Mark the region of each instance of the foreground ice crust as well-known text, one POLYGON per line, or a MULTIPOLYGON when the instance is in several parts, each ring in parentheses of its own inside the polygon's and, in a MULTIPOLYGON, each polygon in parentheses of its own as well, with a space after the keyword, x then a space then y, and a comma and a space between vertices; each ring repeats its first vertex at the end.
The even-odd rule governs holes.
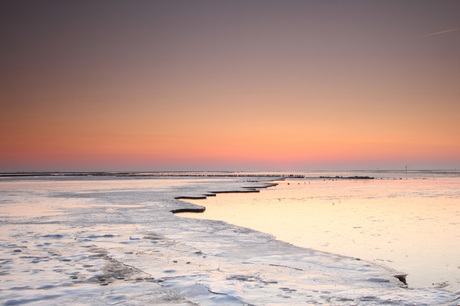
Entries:
MULTIPOLYGON (((52 304, 81 305, 135 305, 158 304, 189 305, 273 305, 278 304, 335 305, 459 305, 459 295, 440 289, 409 288, 393 276, 400 272, 362 260, 298 247, 274 239, 269 235, 217 221, 188 219, 172 214, 171 210, 182 208, 197 208, 193 205, 173 198, 180 196, 198 196, 215 191, 247 190, 249 186, 262 185, 239 178, 190 179, 184 184, 169 184, 147 188, 112 188, 104 182, 100 189, 80 190, 21 188, 21 181, 0 181, 2 193, 0 203, 3 207, 29 204, 46 212, 40 215, 9 216, 1 212, 0 255, 0 302, 4 305, 48 305, 52 304)), ((100 180, 92 178, 92 184, 101 184, 100 180)))

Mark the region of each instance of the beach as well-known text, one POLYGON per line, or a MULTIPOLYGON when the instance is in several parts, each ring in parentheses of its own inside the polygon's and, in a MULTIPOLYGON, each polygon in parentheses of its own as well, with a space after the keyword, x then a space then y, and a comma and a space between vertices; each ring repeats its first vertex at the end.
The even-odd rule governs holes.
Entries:
POLYGON ((184 201, 188 198, 208 197, 227 192, 256 192, 271 185, 276 176, 242 176, 224 173, 217 175, 119 175, 68 175, 0 177, 1 205, 0 302, 5 305, 48 305, 52 304, 105 305, 119 304, 132 305, 159 304, 186 305, 246 305, 297 304, 371 305, 387 304, 410 305, 458 305, 459 294, 440 288, 411 288, 404 284, 404 272, 358 258, 298 247, 276 239, 271 235, 221 221, 184 218, 171 211, 201 209, 196 205, 184 201))

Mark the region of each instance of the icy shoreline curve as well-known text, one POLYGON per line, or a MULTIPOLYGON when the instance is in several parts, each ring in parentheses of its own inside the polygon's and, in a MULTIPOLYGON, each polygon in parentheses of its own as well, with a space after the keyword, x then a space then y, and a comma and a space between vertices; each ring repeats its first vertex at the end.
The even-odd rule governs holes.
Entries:
POLYGON ((186 219, 170 212, 200 208, 195 205, 185 202, 187 198, 207 196, 220 192, 253 192, 268 186, 259 181, 268 179, 226 177, 204 178, 175 177, 171 178, 109 178, 93 177, 35 178, 1 178, 0 183, 1 222, 0 243, 0 302, 5 305, 30 304, 34 305, 67 304, 105 305, 118 304, 134 305, 157 304, 190 305, 253 305, 294 304, 373 305, 385 304, 406 305, 458 305, 458 295, 441 289, 412 289, 405 286, 395 277, 399 272, 358 259, 301 248, 274 239, 269 235, 217 221, 186 219))

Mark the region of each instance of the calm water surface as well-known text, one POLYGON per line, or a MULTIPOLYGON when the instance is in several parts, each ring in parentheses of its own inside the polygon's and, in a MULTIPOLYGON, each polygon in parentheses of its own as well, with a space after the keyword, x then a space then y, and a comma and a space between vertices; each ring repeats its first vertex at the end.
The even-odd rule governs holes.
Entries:
POLYGON ((222 194, 203 200, 191 201, 196 204, 206 206, 206 212, 202 214, 186 214, 193 217, 219 220, 273 234, 276 238, 299 246, 366 259, 398 270, 409 274, 408 279, 409 287, 436 287, 456 291, 460 289, 460 177, 446 177, 437 175, 423 178, 409 177, 398 179, 387 178, 371 180, 293 179, 279 182, 278 186, 252 194, 222 194))

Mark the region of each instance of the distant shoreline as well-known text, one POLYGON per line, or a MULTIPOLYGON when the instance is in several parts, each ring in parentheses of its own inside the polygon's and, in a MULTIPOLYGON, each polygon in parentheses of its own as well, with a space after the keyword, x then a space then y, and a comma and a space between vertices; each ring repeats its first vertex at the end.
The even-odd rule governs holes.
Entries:
POLYGON ((105 176, 110 177, 255 177, 271 177, 294 178, 304 178, 304 176, 298 175, 277 175, 260 173, 248 174, 244 174, 232 172, 220 172, 210 173, 206 171, 200 172, 192 171, 190 172, 119 172, 13 172, 0 173, 0 177, 69 177, 78 176, 101 177, 105 176))
POLYGON ((154 177, 245 177, 256 178, 265 177, 285 179, 288 178, 311 179, 315 178, 326 179, 373 179, 381 174, 388 174, 393 173, 398 175, 421 174, 433 175, 434 174, 442 175, 449 174, 456 174, 460 175, 460 170, 455 169, 447 170, 439 170, 434 169, 430 170, 338 170, 325 170, 303 171, 104 171, 87 171, 83 172, 61 171, 41 171, 19 172, 0 172, 0 178, 3 177, 135 177, 139 178, 154 177), (338 175, 342 173, 365 174, 367 175, 338 175), (375 174, 373 176, 366 174, 375 174))

